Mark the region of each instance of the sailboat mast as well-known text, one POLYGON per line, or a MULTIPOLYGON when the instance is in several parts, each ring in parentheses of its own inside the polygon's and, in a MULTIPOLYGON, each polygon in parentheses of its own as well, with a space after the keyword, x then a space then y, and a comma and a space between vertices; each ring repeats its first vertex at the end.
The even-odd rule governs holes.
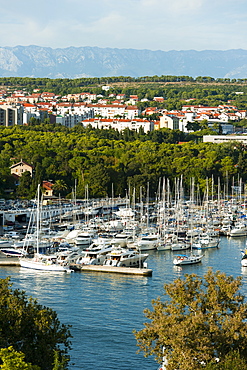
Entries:
POLYGON ((36 219, 37 217, 36 224, 37 228, 36 233, 37 233, 36 244, 36 251, 38 255, 39 251, 39 237, 40 221, 40 184, 38 184, 37 197, 37 210, 36 219))

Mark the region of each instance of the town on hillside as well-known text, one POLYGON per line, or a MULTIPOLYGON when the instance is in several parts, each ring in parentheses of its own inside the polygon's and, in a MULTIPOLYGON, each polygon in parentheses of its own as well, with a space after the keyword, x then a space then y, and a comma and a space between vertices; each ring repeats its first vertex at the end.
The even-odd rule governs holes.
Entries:
MULTIPOLYGON (((159 103, 164 102, 164 96, 155 96, 148 107, 149 99, 139 99, 137 95, 133 95, 117 94, 111 93, 110 86, 102 86, 105 95, 86 92, 74 94, 68 94, 64 96, 58 95, 51 92, 42 92, 38 89, 34 89, 30 95, 25 89, 12 91, 0 90, 0 126, 10 127, 16 125, 27 125, 33 121, 45 122, 53 124, 60 124, 71 129, 79 123, 85 127, 90 124, 93 128, 112 128, 121 131, 127 128, 131 130, 141 130, 146 133, 153 130, 158 130, 164 128, 186 132, 191 132, 193 123, 206 121, 208 126, 220 134, 230 134, 235 132, 236 123, 246 118, 246 110, 238 108, 230 103, 216 106, 188 105, 184 105, 181 110, 167 110, 163 108, 159 108, 159 103), (137 102, 145 102, 146 106, 142 111, 138 106, 137 102), (157 102, 157 107, 153 106, 154 102, 157 102)), ((189 104, 193 99, 188 99, 189 104)))

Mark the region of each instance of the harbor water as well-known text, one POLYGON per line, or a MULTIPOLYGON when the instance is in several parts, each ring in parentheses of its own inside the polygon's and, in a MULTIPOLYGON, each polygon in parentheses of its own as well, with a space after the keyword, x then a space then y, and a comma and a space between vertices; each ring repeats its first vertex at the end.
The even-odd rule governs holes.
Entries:
POLYGON ((143 324, 146 320, 143 313, 144 308, 151 308, 151 300, 164 294, 163 283, 169 283, 179 277, 183 278, 185 274, 195 273, 201 276, 207 271, 208 267, 212 267, 213 271, 220 271, 233 276, 242 276, 243 280, 241 292, 247 295, 247 268, 241 267, 241 252, 246 246, 246 238, 232 238, 222 237, 218 249, 203 250, 204 257, 201 264, 178 267, 174 267, 172 261, 176 252, 166 251, 149 251, 148 265, 153 271, 152 277, 147 277, 96 272, 74 272, 70 274, 41 272, 26 269, 18 267, 0 267, 0 278, 10 276, 13 287, 26 291, 27 295, 36 298, 40 304, 47 306, 55 310, 61 323, 72 325, 71 331, 73 336, 72 343, 70 370, 116 370, 134 370, 139 369, 146 370, 157 369, 157 364, 153 358, 145 358, 141 353, 137 354, 136 340, 133 334, 134 329, 139 330, 143 328, 143 324))

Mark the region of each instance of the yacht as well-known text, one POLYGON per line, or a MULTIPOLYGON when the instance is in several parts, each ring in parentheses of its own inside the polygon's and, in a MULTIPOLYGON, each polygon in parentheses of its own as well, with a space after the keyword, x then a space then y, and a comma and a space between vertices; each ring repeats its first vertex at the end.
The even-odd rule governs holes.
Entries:
POLYGON ((158 234, 157 234, 149 233, 151 234, 147 234, 143 235, 137 239, 136 245, 136 249, 141 250, 139 251, 148 250, 156 249, 158 246, 160 242, 160 238, 158 234))
POLYGON ((210 237, 203 237, 205 238, 200 238, 197 240, 192 244, 192 248, 195 249, 201 250, 202 249, 217 248, 219 245, 219 239, 214 238, 210 237))
POLYGON ((124 231, 122 232, 117 234, 111 239, 110 243, 113 245, 119 245, 124 246, 131 242, 133 242, 133 232, 124 231))
POLYGON ((142 254, 134 250, 119 247, 115 247, 117 248, 112 249, 112 251, 106 255, 106 259, 103 265, 107 265, 121 267, 139 267, 143 266, 144 261, 148 258, 148 254, 142 254))
POLYGON ((228 235, 232 237, 236 237, 247 236, 247 227, 246 223, 240 222, 239 223, 235 223, 237 224, 230 230, 228 235))
POLYGON ((76 236, 75 241, 76 246, 77 246, 83 249, 91 244, 92 241, 94 236, 94 233, 88 232, 84 232, 82 231, 76 236))
POLYGON ((76 264, 87 265, 103 265, 106 259, 106 255, 112 250, 112 246, 111 245, 107 245, 103 246, 92 245, 86 250, 81 252, 79 256, 76 261, 76 264))
POLYGON ((102 234, 97 234, 99 235, 95 237, 92 241, 92 243, 99 245, 105 244, 109 244, 114 237, 114 235, 113 234, 105 233, 100 233, 102 234))

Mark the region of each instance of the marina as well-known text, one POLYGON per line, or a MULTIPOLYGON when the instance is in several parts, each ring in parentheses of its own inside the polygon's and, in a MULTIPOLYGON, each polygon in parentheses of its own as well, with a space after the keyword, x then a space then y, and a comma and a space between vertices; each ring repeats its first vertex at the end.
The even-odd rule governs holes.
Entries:
POLYGON ((147 203, 143 212, 144 204, 139 205, 133 212, 127 201, 105 215, 99 212, 99 205, 81 208, 79 213, 85 216, 81 218, 74 218, 74 213, 61 222, 44 223, 39 207, 34 208, 33 226, 31 226, 31 218, 25 234, 19 240, 17 230, 12 234, 5 233, 2 239, 3 244, 8 241, 15 252, 26 248, 28 255, 19 258, 3 255, 4 249, 0 253, 0 278, 10 276, 14 288, 19 288, 38 300, 40 304, 51 307, 56 311, 61 322, 72 325, 72 344, 70 370, 115 369, 117 357, 118 369, 126 370, 140 368, 144 370, 157 369, 158 365, 153 358, 144 358, 142 354, 138 354, 133 330, 141 330, 146 320, 143 313, 144 308, 151 308, 152 299, 163 295, 163 285, 192 272, 202 277, 210 266, 215 271, 219 270, 235 277, 241 275, 243 279, 242 292, 247 293, 247 270, 245 253, 247 236, 231 231, 246 223, 245 200, 236 196, 231 199, 208 199, 198 205, 193 196, 188 200, 180 199, 178 195, 175 202, 165 193, 160 201, 147 203))
POLYGON ((173 266, 174 251, 169 250, 159 251, 155 250, 149 251, 148 266, 153 272, 152 276, 129 275, 97 272, 64 274, 53 272, 37 271, 14 266, 0 266, 0 277, 4 278, 10 275, 13 288, 19 288, 26 291, 30 295, 37 299, 39 303, 52 308, 58 313, 58 317, 61 322, 72 325, 71 331, 73 336, 72 343, 70 370, 88 370, 92 368, 97 369, 116 370, 116 358, 118 370, 126 370, 140 368, 144 370, 156 370, 158 365, 153 358, 145 358, 141 353, 137 354, 136 342, 133 333, 134 329, 139 330, 143 328, 143 324, 146 320, 143 313, 144 308, 151 308, 151 300, 160 296, 163 300, 163 284, 172 282, 177 278, 183 278, 185 274, 195 273, 201 276, 207 271, 208 267, 212 267, 213 271, 219 270, 235 277, 242 276, 243 282, 241 292, 247 295, 247 268, 241 266, 241 251, 245 249, 246 243, 246 237, 237 238, 222 236, 218 248, 213 248, 203 251, 204 257, 201 263, 193 265, 173 266))

